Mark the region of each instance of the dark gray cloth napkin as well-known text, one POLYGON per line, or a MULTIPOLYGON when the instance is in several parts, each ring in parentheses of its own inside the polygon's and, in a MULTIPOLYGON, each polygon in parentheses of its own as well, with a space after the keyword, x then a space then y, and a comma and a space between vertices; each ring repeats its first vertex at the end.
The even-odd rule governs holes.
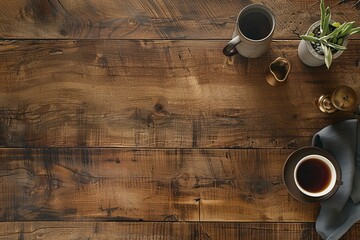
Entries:
POLYGON ((358 128, 358 120, 352 119, 326 127, 314 135, 312 144, 314 146, 322 148, 332 154, 339 164, 341 169, 343 183, 332 197, 321 203, 321 208, 316 223, 316 230, 323 239, 332 240, 338 239, 356 222, 360 219, 360 155, 358 145, 358 139, 360 140, 358 128))

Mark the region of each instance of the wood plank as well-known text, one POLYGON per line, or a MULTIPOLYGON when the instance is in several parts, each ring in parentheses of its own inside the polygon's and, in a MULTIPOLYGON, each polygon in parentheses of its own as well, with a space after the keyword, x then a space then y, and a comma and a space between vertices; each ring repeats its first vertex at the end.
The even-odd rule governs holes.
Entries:
POLYGON ((244 221, 288 222, 293 221, 299 222, 315 221, 318 205, 301 203, 292 198, 287 191, 282 181, 282 167, 287 156, 291 153, 291 149, 267 150, 256 149, 244 150, 234 149, 230 150, 222 149, 214 150, 196 149, 162 149, 74 148, 13 148, 7 149, 1 148, 0 153, 0 188, 2 193, 0 197, 0 221, 41 220, 84 220, 95 219, 100 220, 167 221, 244 221))
POLYGON ((201 239, 199 235, 199 224, 183 223, 157 222, 145 222, 141 223, 131 222, 14 222, 12 223, 0 223, 0 240, 25 239, 108 239, 126 239, 130 240, 135 239, 151 240, 164 239, 171 239, 175 240, 190 239, 194 240, 201 239))
MULTIPOLYGON (((70 38, 83 39, 196 39, 230 39, 235 26, 235 21, 239 11, 245 6, 251 3, 262 3, 270 8, 275 14, 277 23, 274 38, 279 39, 298 39, 298 35, 305 33, 308 27, 319 18, 319 8, 318 3, 312 0, 303 0, 289 1, 275 0, 231 1, 201 0, 186 2, 179 0, 170 0, 166 1, 152 0, 145 1, 137 0, 124 0, 120 1, 104 0, 100 1, 94 0, 80 0, 76 1, 64 0, 60 1, 46 0, 15 0, 11 1, 1 0, 0 19, 0 38, 47 38, 66 39, 70 38)), ((326 4, 331 6, 333 19, 340 21, 355 21, 360 24, 360 17, 351 0, 339 5, 340 0, 327 0, 326 4)))
POLYGON ((319 95, 331 92, 337 85, 346 84, 352 87, 359 93, 360 87, 358 83, 360 41, 351 41, 348 49, 327 71, 325 67, 310 68, 303 65, 297 55, 298 41, 273 42, 271 50, 259 59, 247 59, 237 56, 230 58, 223 56, 221 50, 226 41, 121 41, 85 40, 80 41, 3 41, 0 46, 0 146, 100 146, 135 147, 252 148, 296 148, 309 144, 314 133, 329 124, 351 117, 352 113, 338 112, 330 115, 321 113, 314 104, 319 95), (286 56, 292 64, 292 71, 285 86, 272 87, 265 82, 267 67, 277 56, 286 56))
MULTIPOLYGON (((321 239, 315 230, 314 223, 217 223, 195 222, 188 223, 170 222, 66 222, 41 222, 0 222, 0 240, 37 239, 141 239, 163 239, 182 240, 186 239, 197 240, 224 240, 253 239, 272 239, 276 240, 281 239, 306 239, 319 240, 321 239)), ((360 235, 360 224, 355 224, 341 239, 346 240, 359 239, 360 235)))
MULTIPOLYGON (((216 239, 220 240, 225 239, 272 239, 276 240, 285 239, 321 240, 320 236, 316 232, 314 223, 226 223, 222 222, 220 223, 201 223, 201 234, 204 235, 204 239, 216 239)), ((360 224, 356 224, 340 239, 345 240, 359 239, 360 235, 360 224)))

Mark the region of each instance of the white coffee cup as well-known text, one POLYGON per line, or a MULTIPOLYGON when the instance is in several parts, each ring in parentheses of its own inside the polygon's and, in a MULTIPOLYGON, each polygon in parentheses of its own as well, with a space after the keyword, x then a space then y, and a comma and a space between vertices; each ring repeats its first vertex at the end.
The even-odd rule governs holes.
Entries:
POLYGON ((231 56, 238 53, 245 57, 250 58, 255 58, 260 56, 266 52, 270 46, 275 27, 275 20, 274 16, 270 10, 263 5, 259 4, 250 4, 241 10, 237 18, 235 30, 233 34, 233 39, 224 47, 223 52, 226 56, 231 56))
POLYGON ((326 195, 332 191, 336 184, 337 178, 336 171, 335 167, 330 160, 321 155, 313 154, 303 157, 296 165, 294 171, 294 177, 295 183, 298 189, 304 194, 311 197, 321 197, 326 195))

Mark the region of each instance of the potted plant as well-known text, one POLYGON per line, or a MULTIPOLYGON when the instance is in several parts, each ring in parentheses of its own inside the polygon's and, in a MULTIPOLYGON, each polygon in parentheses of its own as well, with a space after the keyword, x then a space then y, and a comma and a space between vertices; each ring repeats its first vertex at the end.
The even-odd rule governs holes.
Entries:
POLYGON ((354 22, 345 22, 342 24, 331 20, 331 13, 329 7, 325 7, 324 0, 320 0, 320 6, 321 16, 320 20, 311 25, 306 34, 300 36, 301 40, 298 49, 298 54, 301 61, 308 66, 319 66, 325 63, 328 69, 331 67, 332 60, 340 56, 346 48, 348 37, 353 34, 360 32, 360 27, 354 27, 354 22))

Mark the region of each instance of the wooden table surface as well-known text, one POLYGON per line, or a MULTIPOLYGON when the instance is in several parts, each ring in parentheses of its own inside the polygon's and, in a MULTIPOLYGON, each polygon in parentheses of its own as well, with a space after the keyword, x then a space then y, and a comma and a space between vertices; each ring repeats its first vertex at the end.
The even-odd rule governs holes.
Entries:
MULTIPOLYGON (((323 127, 352 117, 353 112, 321 113, 315 104, 316 98, 342 84, 350 86, 360 95, 360 36, 352 36, 348 49, 328 70, 324 67, 311 68, 302 64, 297 55, 299 38, 313 22, 319 19, 319 8, 317 0, 264 0, 260 1, 210 0, 183 1, 179 0, 12 0, 0 0, 0 239, 319 239, 314 227, 320 204, 306 204, 293 199, 287 191, 282 179, 282 169, 287 156, 298 148, 311 145, 311 137, 323 127), (270 50, 260 58, 247 59, 238 55, 227 59, 221 52, 231 37, 238 12, 249 3, 263 3, 274 12, 276 20, 276 28, 270 50), (279 56, 287 57, 293 66, 286 84, 273 88, 264 80, 269 63, 279 56)), ((360 12, 350 0, 340 5, 338 0, 326 0, 325 4, 331 6, 333 20, 360 22, 360 12)), ((360 224, 355 224, 343 239, 360 239, 360 224)))

